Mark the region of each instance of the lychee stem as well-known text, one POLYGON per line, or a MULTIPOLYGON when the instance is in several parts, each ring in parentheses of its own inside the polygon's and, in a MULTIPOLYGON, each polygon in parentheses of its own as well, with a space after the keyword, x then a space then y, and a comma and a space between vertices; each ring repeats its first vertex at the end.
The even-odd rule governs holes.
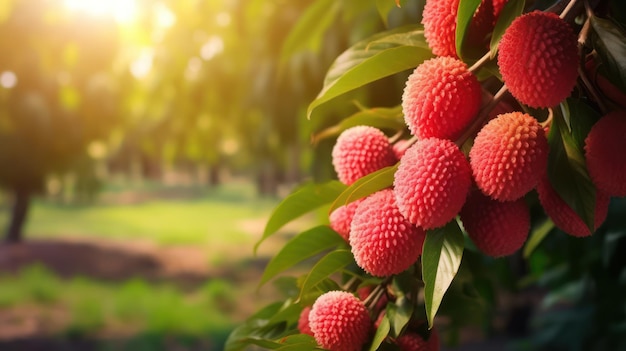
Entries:
POLYGON ((570 1, 563 11, 561 13, 559 16, 561 19, 564 19, 574 6, 576 4, 577 0, 570 0, 570 1))
POLYGON ((488 52, 471 66, 468 70, 473 73, 475 74, 475 70, 476 72, 482 65, 491 60, 491 53, 490 51, 488 52))
POLYGON ((508 90, 505 84, 500 89, 493 97, 490 102, 483 107, 480 111, 478 115, 474 120, 472 124, 470 125, 456 142, 456 145, 460 147, 473 135, 481 128, 485 120, 489 116, 489 112, 497 105, 504 95, 508 90))
POLYGON ((380 299, 383 295, 385 291, 386 287, 390 280, 390 278, 388 278, 380 284, 375 287, 365 300, 364 303, 367 308, 370 309, 377 304, 380 299))

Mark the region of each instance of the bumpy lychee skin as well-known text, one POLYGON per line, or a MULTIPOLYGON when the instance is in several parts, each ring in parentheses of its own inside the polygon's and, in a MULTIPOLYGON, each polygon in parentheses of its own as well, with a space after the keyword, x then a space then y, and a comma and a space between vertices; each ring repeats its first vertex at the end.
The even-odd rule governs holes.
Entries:
POLYGON ((352 222, 350 240, 351 249, 357 264, 367 272, 374 276, 382 277, 400 273, 414 264, 422 253, 422 248, 426 234, 423 230, 414 226, 404 218, 398 209, 393 191, 389 189, 385 189, 367 197, 358 207, 352 222))
POLYGON ((407 80, 402 97, 402 107, 405 121, 413 135, 421 139, 432 137, 447 139, 454 139, 458 137, 477 114, 481 105, 481 86, 476 77, 470 72, 462 61, 449 57, 438 57, 426 61, 417 67, 407 80))
POLYGON ((391 144, 383 132, 371 126, 357 126, 348 129, 341 133, 332 151, 332 163, 340 181, 348 185, 353 183, 360 178, 368 174, 392 165, 397 161, 393 152, 391 144))
POLYGON ((422 23, 424 26, 424 35, 429 46, 434 54, 438 56, 444 56, 457 57, 455 42, 456 20, 458 9, 459 0, 428 0, 424 7, 422 19, 422 23))
POLYGON ((519 102, 533 107, 542 108, 555 106, 568 97, 576 84, 578 60, 577 37, 568 23, 554 13, 535 11, 516 18, 502 36, 499 46, 498 64, 503 80, 511 93, 519 102))
POLYGON ((301 334, 305 334, 309 335, 314 336, 314 335, 310 327, 309 319, 309 315, 311 310, 311 306, 306 306, 308 307, 303 308, 299 317, 298 324, 298 330, 299 330, 301 334))
MULTIPOLYGON (((552 186, 547 175, 542 178, 537 187, 537 191, 540 203, 544 209, 545 213, 551 218, 557 228, 573 236, 580 237, 590 236, 592 233, 587 226, 577 213, 563 200, 552 186)), ((610 197, 600 191, 596 191, 596 201, 594 215, 594 225, 596 230, 605 220, 608 212, 610 197)))
POLYGON ((334 230, 346 240, 346 242, 349 242, 349 237, 351 224, 356 210, 358 206, 362 200, 357 200, 346 205, 339 207, 332 212, 329 217, 330 227, 334 230))
POLYGON ((331 351, 359 351, 366 342, 372 326, 368 311, 363 302, 350 293, 342 291, 331 291, 320 296, 313 305, 309 317, 310 326, 316 341, 320 346, 331 351))
POLYGON ((586 162, 590 177, 598 189, 610 196, 621 197, 626 196, 626 153, 623 151, 626 150, 626 112, 622 111, 616 111, 608 114, 599 120, 591 129, 585 140, 585 152, 586 162))
POLYGON ((474 140, 474 144, 469 154, 471 167, 476 184, 484 193, 494 199, 501 201, 515 201, 533 189, 546 170, 548 157, 548 142, 541 125, 530 115, 519 112, 504 113, 492 120, 483 127, 474 140))
POLYGON ((431 333, 428 340, 424 340, 421 335, 412 332, 408 332, 397 339, 396 342, 401 351, 438 351, 440 348, 439 336, 435 329, 432 329, 431 333))
POLYGON ((457 215, 464 203, 471 185, 471 172, 468 161, 456 145, 451 141, 444 139, 429 138, 420 140, 410 147, 400 161, 399 167, 395 174, 394 185, 394 191, 400 213, 411 223, 426 230, 443 226, 457 215))
POLYGON ((485 254, 494 257, 508 256, 520 249, 526 240, 530 229, 530 213, 527 205, 523 198, 509 202, 494 201, 477 190, 471 192, 460 214, 460 218, 467 233, 479 250, 485 254))

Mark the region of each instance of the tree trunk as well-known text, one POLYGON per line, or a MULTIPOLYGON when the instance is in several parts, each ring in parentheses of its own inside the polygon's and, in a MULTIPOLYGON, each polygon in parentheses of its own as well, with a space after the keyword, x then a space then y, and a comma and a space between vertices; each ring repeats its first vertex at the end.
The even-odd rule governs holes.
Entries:
POLYGON ((10 244, 21 242, 23 237, 23 229, 27 216, 30 202, 31 194, 29 189, 22 187, 14 189, 14 200, 10 223, 6 233, 5 241, 10 244))

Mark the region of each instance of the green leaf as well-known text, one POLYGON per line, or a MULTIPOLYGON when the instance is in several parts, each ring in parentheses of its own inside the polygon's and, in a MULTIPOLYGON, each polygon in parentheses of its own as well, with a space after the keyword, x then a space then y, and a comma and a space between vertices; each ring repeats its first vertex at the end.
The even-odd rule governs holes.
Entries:
POLYGON ((359 179, 341 193, 335 200, 331 206, 329 211, 331 212, 340 207, 348 204, 354 201, 367 196, 385 188, 390 187, 393 183, 395 173, 398 167, 398 163, 397 165, 387 167, 367 175, 359 179))
POLYGON ((520 0, 516 1, 508 1, 502 10, 496 23, 493 31, 490 44, 491 58, 495 58, 498 50, 498 46, 502 36, 506 30, 510 25, 514 19, 521 15, 524 9, 525 4, 525 0, 520 0))
POLYGON ((570 108, 568 104, 569 100, 561 104, 562 109, 554 109, 553 120, 548 137, 550 151, 548 165, 548 176, 551 184, 560 197, 579 215, 592 232, 594 232, 595 188, 589 177, 586 167, 584 156, 584 138, 588 132, 583 131, 592 124, 585 120, 593 120, 589 110, 579 104, 573 105, 577 108, 570 108), (571 131, 566 121, 570 121, 571 131))
POLYGON ((411 318, 414 308, 414 303, 405 296, 401 296, 396 300, 395 304, 389 304, 387 307, 387 315, 390 321, 391 328, 393 331, 393 335, 397 337, 397 336, 401 335, 403 329, 407 325, 411 318))
POLYGON ((523 257, 527 259, 549 233, 554 227, 554 223, 547 217, 539 226, 532 231, 528 240, 523 250, 523 257))
POLYGON ((347 50, 338 57, 330 68, 325 78, 324 85, 321 91, 313 102, 309 106, 307 112, 307 118, 311 118, 313 112, 318 106, 350 91, 380 79, 415 67, 425 60, 433 57, 423 35, 423 31, 420 26, 408 26, 380 33, 366 40, 359 42, 347 50), (397 34, 402 34, 407 37, 405 41, 414 43, 416 45, 403 45, 395 43, 398 39, 397 34))
POLYGON ((335 250, 323 257, 314 265, 309 273, 306 277, 303 283, 300 295, 300 299, 306 294, 331 275, 341 270, 348 265, 354 262, 353 256, 350 250, 335 250))
POLYGON ((345 189, 345 185, 338 181, 331 181, 322 184, 310 183, 301 187, 285 198, 272 213, 267 223, 262 237, 256 244, 254 248, 255 252, 264 240, 275 233, 286 224, 295 219, 319 207, 332 201, 345 189))
POLYGON ((390 322, 386 314, 385 314, 382 319, 380 324, 376 331, 371 345, 368 351, 374 351, 378 350, 380 346, 388 335, 390 331, 390 322))
POLYGON ((319 350, 317 344, 315 340, 312 336, 304 334, 297 334, 288 336, 280 340, 280 343, 284 345, 275 350, 288 351, 298 351, 319 350))
POLYGON ((458 5, 457 22, 455 36, 455 43, 457 55, 463 59, 465 57, 463 47, 467 36, 469 31, 468 30, 473 17, 482 0, 460 0, 458 5))
POLYGON ((434 230, 428 231, 423 248, 422 261, 422 274, 425 286, 424 289, 425 305, 429 328, 433 327, 433 321, 445 293, 459 269, 463 253, 464 245, 464 238, 461 230, 456 220, 453 220, 445 226, 434 230))
POLYGON ((399 7, 401 6, 399 2, 399 0, 376 0, 376 6, 381 19, 386 27, 388 27, 389 23, 388 25, 389 14, 393 8, 399 7))
POLYGON ((611 21, 592 16, 590 19, 592 29, 594 34, 592 42, 594 47, 598 53, 604 65, 600 66, 600 70, 606 78, 618 87, 621 91, 626 92, 626 36, 619 26, 611 21))
POLYGON ((269 262, 260 280, 259 285, 262 285, 279 273, 306 259, 345 242, 343 238, 326 225, 322 225, 303 232, 290 240, 284 246, 269 262))
POLYGON ((336 136, 347 129, 355 126, 366 125, 375 127, 379 129, 391 129, 396 131, 404 129, 406 125, 403 118, 402 107, 399 105, 392 108, 373 108, 361 110, 350 116, 344 119, 337 125, 326 129, 313 136, 313 142, 315 143, 325 138, 336 136))

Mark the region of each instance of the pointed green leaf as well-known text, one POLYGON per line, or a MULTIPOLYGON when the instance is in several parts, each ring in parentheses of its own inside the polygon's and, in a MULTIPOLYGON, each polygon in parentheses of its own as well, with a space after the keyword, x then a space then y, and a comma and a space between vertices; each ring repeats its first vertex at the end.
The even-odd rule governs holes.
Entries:
POLYGON ((325 79, 323 88, 316 98, 308 107, 307 116, 310 119, 313 112, 318 106, 348 92, 380 79, 415 67, 425 60, 433 56, 426 43, 423 32, 419 26, 408 26, 380 33, 369 39, 359 42, 340 55, 330 68, 325 79), (400 45, 386 40, 387 36, 396 41, 398 33, 404 33, 414 44, 418 42, 419 46, 400 45))
POLYGON ((256 244, 254 248, 255 252, 260 244, 267 238, 275 233, 286 224, 295 219, 323 205, 331 202, 345 189, 345 185, 337 181, 331 181, 323 184, 310 183, 297 189, 283 200, 275 209, 271 215, 266 226, 262 237, 256 244))
POLYGON ((600 70, 606 78, 618 87, 621 91, 626 92, 626 34, 620 28, 620 27, 611 21, 592 16, 590 20, 594 35, 592 43, 598 53, 604 64, 600 68, 600 70))
POLYGON ((528 258, 532 253, 539 245, 548 234, 554 227, 554 223, 547 217, 539 226, 532 231, 526 244, 523 250, 523 257, 528 258))
POLYGON ((374 351, 378 350, 380 346, 388 335, 390 331, 390 324, 389 320, 385 314, 382 319, 380 324, 376 331, 371 345, 370 346, 369 351, 374 351))
POLYGON ((413 313, 414 305, 412 301, 405 296, 401 296, 396 300, 395 304, 389 304, 387 308, 387 313, 389 318, 392 331, 394 336, 400 336, 404 328, 410 320, 413 313))
POLYGON ((457 22, 455 36, 455 43, 457 55, 463 59, 466 56, 464 52, 464 44, 468 35, 468 30, 472 21, 474 14, 478 8, 482 0, 460 0, 458 5, 457 22))
POLYGON ((520 0, 516 1, 508 1, 505 5, 501 12, 493 30, 490 44, 491 58, 495 58, 498 50, 498 46, 502 36, 506 30, 510 25, 514 19, 521 15, 524 9, 525 4, 525 0, 520 0))
POLYGON ((326 129, 316 134, 313 138, 314 142, 317 142, 322 139, 339 135, 339 134, 347 129, 355 126, 366 125, 382 129, 403 130, 406 126, 404 120, 401 105, 391 108, 373 108, 361 110, 350 116, 344 119, 337 125, 326 129))
POLYGON ((359 199, 391 186, 394 180, 394 176, 398 166, 398 164, 387 167, 362 177, 342 192, 334 201, 330 208, 330 212, 342 206, 359 199))
POLYGON ((394 8, 400 6, 393 0, 376 0, 376 6, 379 14, 386 28, 387 26, 388 28, 388 20, 390 11, 394 8))
POLYGON ((303 283, 300 295, 301 298, 310 291, 318 284, 333 274, 341 270, 348 265, 354 262, 352 254, 350 250, 337 250, 331 252, 319 260, 312 268, 303 283))
POLYGON ((319 350, 316 340, 312 336, 304 334, 297 334, 288 336, 280 340, 280 343, 284 345, 277 348, 275 350, 288 351, 300 351, 319 350))
POLYGON ((433 321, 445 293, 459 269, 463 253, 464 245, 464 238, 461 230, 456 220, 453 220, 444 227, 428 231, 423 248, 422 261, 422 274, 424 282, 424 294, 426 311, 429 327, 432 328, 433 321))
POLYGON ((282 249, 269 262, 260 280, 259 285, 262 285, 279 273, 310 257, 314 256, 324 251, 337 246, 345 242, 344 239, 329 227, 325 225, 308 230, 296 236, 286 243, 282 249))

